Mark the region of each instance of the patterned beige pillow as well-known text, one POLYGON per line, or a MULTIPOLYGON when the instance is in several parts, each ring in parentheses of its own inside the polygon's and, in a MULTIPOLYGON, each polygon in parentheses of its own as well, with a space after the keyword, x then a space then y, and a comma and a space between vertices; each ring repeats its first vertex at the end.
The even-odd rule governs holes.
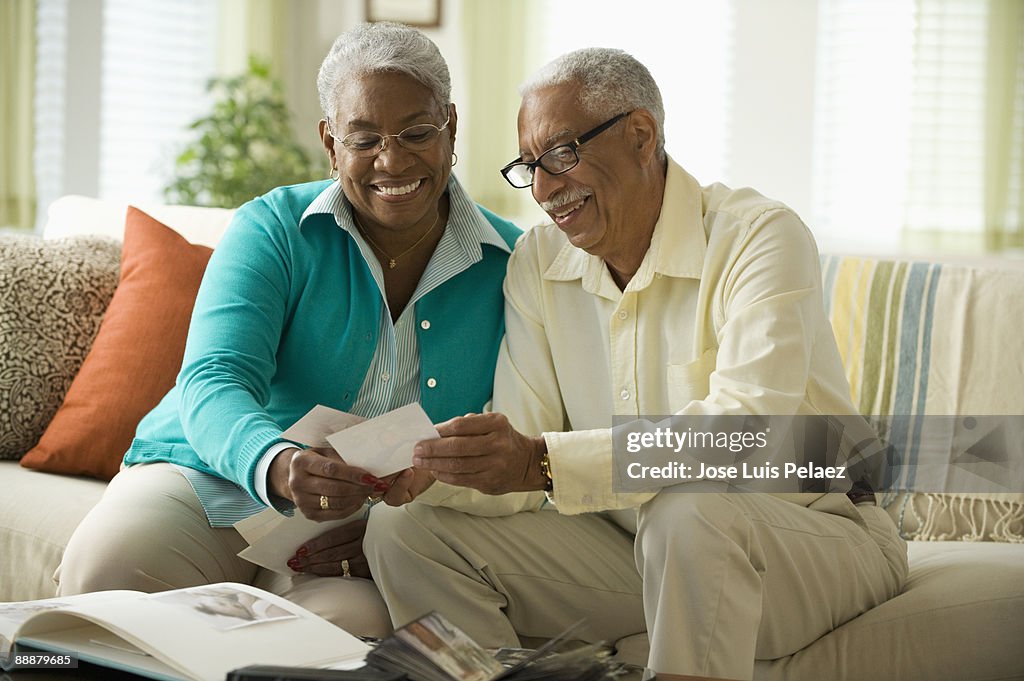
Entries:
POLYGON ((74 237, 49 241, 27 235, 0 235, 0 406, 0 459, 18 459, 37 442, 60 405, 69 386, 87 354, 118 281, 121 245, 118 241, 103 237, 74 237))

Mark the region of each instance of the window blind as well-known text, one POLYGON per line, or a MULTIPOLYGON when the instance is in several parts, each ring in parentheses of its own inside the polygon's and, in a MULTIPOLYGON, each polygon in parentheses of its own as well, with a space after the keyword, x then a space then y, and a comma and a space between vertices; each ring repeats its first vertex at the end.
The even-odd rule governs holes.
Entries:
POLYGON ((910 126, 914 14, 914 0, 820 0, 816 64, 812 153, 812 213, 809 224, 828 240, 830 248, 845 248, 856 243, 883 250, 897 246, 903 219, 909 161, 908 131, 910 126))
POLYGON ((205 84, 215 73, 216 59, 217 3, 210 0, 105 0, 103 10, 104 35, 101 72, 99 189, 101 198, 162 201, 162 189, 172 178, 174 158, 189 138, 188 124, 207 112, 211 103, 205 92, 205 84))
POLYGON ((985 224, 986 102, 986 61, 988 32, 988 3, 977 0, 820 0, 814 143, 814 223, 839 245, 854 244, 880 251, 897 249, 908 233, 982 233, 985 224))
POLYGON ((38 0, 37 8, 36 85, 34 97, 34 117, 35 121, 34 160, 37 199, 36 224, 37 231, 45 223, 46 209, 63 191, 65 137, 64 132, 64 96, 66 76, 67 0, 38 0))
POLYGON ((921 0, 917 5, 910 118, 908 186, 905 201, 905 226, 911 230, 981 233, 984 225, 986 67, 988 4, 977 0, 921 0))

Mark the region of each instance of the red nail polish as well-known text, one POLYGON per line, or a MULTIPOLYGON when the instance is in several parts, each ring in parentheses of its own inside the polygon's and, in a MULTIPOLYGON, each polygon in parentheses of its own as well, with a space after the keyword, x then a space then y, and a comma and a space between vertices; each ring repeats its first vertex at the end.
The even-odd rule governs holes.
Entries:
POLYGON ((305 557, 308 553, 308 551, 306 547, 300 547, 296 552, 295 556, 300 557, 305 557))
POLYGON ((376 492, 388 492, 389 486, 385 483, 381 482, 373 486, 376 492))
POLYGON ((299 561, 293 558, 287 561, 287 566, 295 571, 299 571, 299 561))
POLYGON ((369 485, 376 485, 380 483, 380 480, 376 477, 370 474, 365 474, 367 475, 362 476, 362 482, 369 485))

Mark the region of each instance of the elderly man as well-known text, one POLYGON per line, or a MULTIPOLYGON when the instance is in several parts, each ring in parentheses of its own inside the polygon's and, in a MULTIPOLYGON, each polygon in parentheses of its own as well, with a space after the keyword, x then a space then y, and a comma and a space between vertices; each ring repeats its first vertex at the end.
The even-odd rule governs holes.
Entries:
POLYGON ((873 498, 834 493, 798 494, 685 493, 687 484, 639 494, 614 490, 612 420, 660 413, 687 416, 855 414, 830 326, 824 314, 816 248, 810 232, 787 207, 749 190, 700 185, 664 152, 662 96, 648 70, 624 51, 587 48, 556 59, 525 85, 518 123, 521 156, 501 171, 513 187, 528 188, 553 221, 522 236, 509 263, 506 285, 506 339, 499 357, 492 413, 459 417, 437 426, 442 439, 418 444, 414 464, 439 480, 414 505, 383 511, 371 519, 366 551, 396 624, 439 608, 484 645, 515 645, 521 637, 547 637, 586 617, 582 638, 612 640, 646 627, 652 640, 648 668, 657 674, 752 679, 755 659, 775 659, 795 652, 834 628, 898 593, 906 575, 905 545, 873 498), (453 485, 493 495, 546 490, 552 502, 542 512, 498 515, 512 497, 480 497, 480 515, 444 508, 467 500, 453 485))

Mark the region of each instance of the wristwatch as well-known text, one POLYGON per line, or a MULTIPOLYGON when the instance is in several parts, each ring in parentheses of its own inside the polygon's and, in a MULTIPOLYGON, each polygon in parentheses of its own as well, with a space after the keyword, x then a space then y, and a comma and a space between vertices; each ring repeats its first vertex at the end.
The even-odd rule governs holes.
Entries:
POLYGON ((547 452, 544 452, 540 460, 540 469, 545 478, 545 485, 544 490, 547 494, 553 492, 553 479, 551 469, 549 456, 547 452))

